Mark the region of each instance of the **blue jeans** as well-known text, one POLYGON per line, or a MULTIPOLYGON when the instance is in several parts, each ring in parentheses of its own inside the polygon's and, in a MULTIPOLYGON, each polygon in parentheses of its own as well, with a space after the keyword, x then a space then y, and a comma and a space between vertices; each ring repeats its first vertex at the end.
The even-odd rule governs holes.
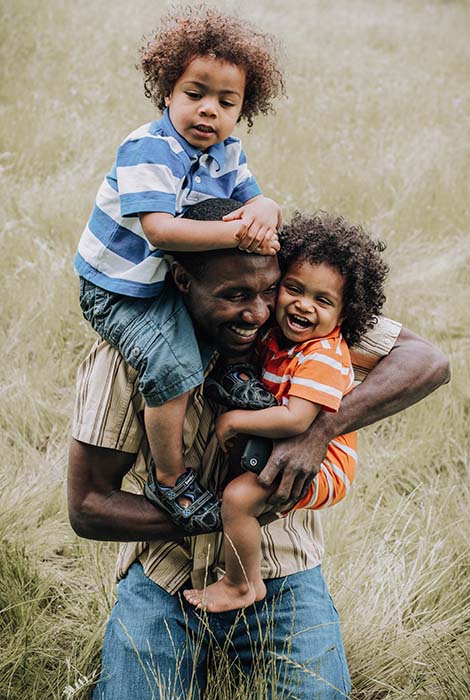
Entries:
MULTIPOLYGON (((140 563, 134 563, 118 587, 118 598, 109 620, 104 641, 101 678, 95 690, 94 700, 202 700, 206 684, 208 663, 212 663, 216 670, 212 676, 212 685, 223 680, 225 689, 230 682, 246 687, 241 696, 249 700, 344 700, 349 697, 350 681, 340 632, 339 619, 319 567, 266 582, 268 592, 266 599, 242 611, 219 613, 203 613, 196 611, 179 595, 170 595, 145 576, 140 563), (228 668, 241 670, 244 675, 231 681, 224 675, 228 668)), ((224 691, 226 697, 235 694, 224 691)))
POLYGON ((203 383, 204 379, 201 355, 195 335, 193 325, 184 303, 175 286, 170 282, 166 283, 160 295, 155 298, 138 298, 122 296, 105 290, 80 277, 80 304, 85 317, 100 336, 118 350, 122 357, 139 373, 139 389, 149 406, 158 406, 203 383))

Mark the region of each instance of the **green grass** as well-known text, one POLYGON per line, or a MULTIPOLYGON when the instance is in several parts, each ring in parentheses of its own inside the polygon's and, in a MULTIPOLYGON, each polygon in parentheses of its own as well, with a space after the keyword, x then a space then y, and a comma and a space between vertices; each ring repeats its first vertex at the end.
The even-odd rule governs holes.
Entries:
MULTIPOLYGON (((465 700, 470 696, 468 483, 470 382, 469 341, 470 218, 469 214, 470 50, 470 7, 467 2, 371 0, 287 3, 244 0, 230 5, 280 35, 285 44, 288 100, 279 103, 276 117, 259 118, 250 134, 241 133, 251 166, 267 194, 279 200, 286 217, 296 208, 306 212, 322 208, 362 223, 388 242, 387 257, 392 269, 386 311, 438 345, 451 356, 454 382, 407 412, 360 433, 361 468, 349 500, 327 513, 325 571, 340 612, 354 686, 353 700, 465 700)), ((85 698, 96 668, 104 624, 113 600, 112 574, 115 546, 78 540, 68 525, 64 493, 67 447, 76 369, 93 336, 79 314, 72 258, 96 191, 121 139, 133 128, 155 117, 134 66, 142 34, 151 32, 165 3, 140 0, 114 3, 4 0, 0 28, 2 49, 0 178, 2 261, 0 451, 2 455, 0 513, 0 700, 85 698)), ((212 680, 207 700, 228 700, 233 694, 223 672, 212 680)), ((261 680, 238 697, 258 697, 261 680)))

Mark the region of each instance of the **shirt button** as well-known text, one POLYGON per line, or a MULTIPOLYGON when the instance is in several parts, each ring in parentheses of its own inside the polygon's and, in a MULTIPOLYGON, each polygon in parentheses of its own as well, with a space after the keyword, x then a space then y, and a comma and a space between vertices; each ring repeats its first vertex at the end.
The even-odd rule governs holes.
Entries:
POLYGON ((141 353, 141 351, 140 347, 137 346, 132 349, 131 354, 134 357, 139 357, 141 353))
POLYGON ((197 176, 194 178, 196 183, 200 183, 201 181, 201 180, 200 176, 197 176))

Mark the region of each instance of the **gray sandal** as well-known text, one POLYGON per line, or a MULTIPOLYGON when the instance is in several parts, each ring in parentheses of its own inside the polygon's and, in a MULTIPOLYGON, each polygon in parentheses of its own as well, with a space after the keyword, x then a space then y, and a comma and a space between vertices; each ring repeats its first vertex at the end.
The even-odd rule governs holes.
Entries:
POLYGON ((204 394, 209 400, 230 408, 258 410, 278 405, 278 401, 264 385, 257 375, 256 368, 246 363, 237 363, 228 366, 223 369, 219 377, 208 377, 204 385, 204 394))
POLYGON ((155 474, 155 466, 152 460, 147 483, 144 488, 144 493, 147 499, 167 512, 174 523, 181 526, 189 534, 203 534, 217 531, 222 529, 222 524, 220 512, 221 502, 216 496, 201 485, 195 471, 189 468, 177 480, 174 487, 166 487, 159 484, 155 474), (178 500, 182 498, 189 499, 192 503, 186 507, 182 506, 178 500))

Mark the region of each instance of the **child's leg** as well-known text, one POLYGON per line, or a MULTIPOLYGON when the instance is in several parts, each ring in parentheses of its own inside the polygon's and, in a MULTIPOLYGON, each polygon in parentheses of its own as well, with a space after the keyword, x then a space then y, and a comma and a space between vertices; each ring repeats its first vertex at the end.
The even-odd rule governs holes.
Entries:
MULTIPOLYGON (((111 293, 81 279, 81 305, 85 317, 102 337, 119 351, 122 357, 139 373, 139 389, 148 405, 145 411, 145 424, 152 454, 156 467, 157 480, 164 486, 173 486, 180 475, 185 472, 183 457, 183 427, 188 395, 188 390, 202 383, 204 378, 200 355, 191 320, 183 302, 174 288, 170 285, 165 287, 160 296, 150 299, 131 298, 111 293)), ((191 502, 187 499, 182 498, 177 502, 184 507, 191 502)))
POLYGON ((264 598, 266 589, 260 574, 261 540, 261 530, 257 518, 273 490, 259 485, 254 474, 246 472, 229 483, 223 493, 222 508, 222 517, 224 528, 224 543, 226 572, 223 578, 203 590, 193 589, 184 591, 185 598, 196 607, 204 607, 210 612, 220 612, 242 608, 264 598))
POLYGON ((159 483, 164 486, 174 486, 178 477, 185 472, 185 465, 183 460, 182 443, 183 428, 188 398, 187 392, 159 406, 146 406, 144 414, 144 420, 150 448, 156 469, 156 475, 159 483))

